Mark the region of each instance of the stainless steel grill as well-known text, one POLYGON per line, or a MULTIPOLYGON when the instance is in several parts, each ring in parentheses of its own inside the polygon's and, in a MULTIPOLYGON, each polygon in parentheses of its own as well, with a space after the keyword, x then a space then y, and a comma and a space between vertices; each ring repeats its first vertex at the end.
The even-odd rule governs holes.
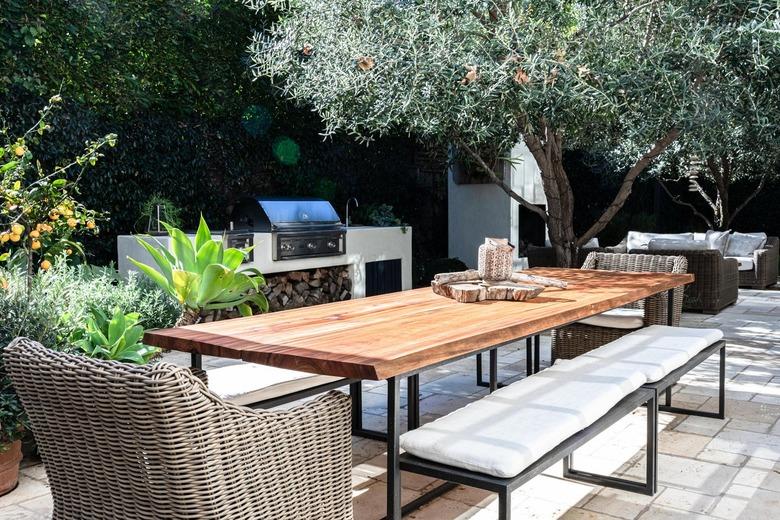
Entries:
POLYGON ((278 260, 341 255, 345 253, 346 229, 333 207, 327 200, 313 198, 275 197, 253 197, 243 199, 234 205, 231 215, 232 235, 236 238, 246 234, 271 232, 272 237, 273 260, 278 260))

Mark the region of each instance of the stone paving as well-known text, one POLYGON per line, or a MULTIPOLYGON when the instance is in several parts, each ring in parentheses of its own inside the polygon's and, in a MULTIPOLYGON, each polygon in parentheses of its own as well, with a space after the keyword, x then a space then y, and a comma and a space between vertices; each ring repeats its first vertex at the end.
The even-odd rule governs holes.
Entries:
MULTIPOLYGON (((716 315, 684 314, 684 325, 722 328, 729 343, 727 363, 727 419, 723 421, 661 413, 660 421, 659 488, 655 498, 563 480, 560 462, 513 493, 513 518, 518 519, 681 519, 685 518, 752 519, 780 518, 780 310, 780 291, 741 290, 738 304, 716 315)), ((644 469, 644 412, 640 408, 576 452, 577 466, 592 471, 642 477, 644 469)), ((483 396, 486 391, 474 385, 474 360, 470 358, 421 375, 421 408, 425 422, 483 396)), ((353 443, 353 489, 356 520, 374 520, 383 517, 385 494, 385 467, 384 446, 378 442, 356 438, 353 443)), ((51 502, 43 466, 37 461, 24 461, 19 488, 0 499, 0 520, 36 520, 50 518, 51 502)), ((407 517, 418 520, 496 519, 497 509, 494 494, 460 486, 407 517)), ((715 410, 717 357, 713 357, 675 386, 675 405, 715 410)), ((364 424, 369 428, 384 429, 385 386, 378 383, 366 383, 364 424)), ((500 377, 519 379, 525 372, 525 347, 520 345, 502 348, 500 356, 500 377)), ((431 479, 403 473, 403 501, 410 500, 438 483, 431 479)), ((542 351, 549 357, 549 338, 543 338, 542 351)), ((186 363, 187 358, 173 353, 168 358, 186 363)), ((215 366, 226 361, 209 359, 205 366, 215 366)))

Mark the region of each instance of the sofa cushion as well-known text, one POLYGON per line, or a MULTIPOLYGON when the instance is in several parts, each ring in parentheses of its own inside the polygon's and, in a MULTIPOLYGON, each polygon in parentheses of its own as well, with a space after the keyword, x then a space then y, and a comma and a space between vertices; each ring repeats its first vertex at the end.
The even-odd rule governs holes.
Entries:
POLYGON ((644 326, 644 312, 642 309, 616 308, 591 317, 580 320, 578 323, 594 326, 608 328, 631 329, 637 329, 644 326))
POLYGON ((343 378, 328 376, 324 376, 273 367, 252 363, 241 363, 213 369, 207 371, 209 389, 220 398, 237 405, 246 405, 286 395, 336 381, 343 378))
POLYGON ((730 235, 724 256, 733 257, 745 257, 752 256, 755 250, 762 248, 766 244, 767 236, 765 233, 743 233, 735 232, 730 235))
POLYGON ((722 231, 708 230, 705 236, 709 249, 721 251, 721 254, 725 255, 729 238, 730 230, 722 231))
POLYGON ((738 261, 738 271, 752 271, 754 268, 754 256, 742 256, 740 257, 725 257, 728 258, 732 258, 738 261))
POLYGON ((634 231, 629 231, 627 238, 627 251, 638 250, 647 250, 650 241, 655 238, 659 238, 677 240, 693 240, 693 233, 666 234, 652 233, 646 233, 634 231))
POLYGON ((691 250, 705 250, 709 249, 708 243, 704 240, 690 240, 686 239, 682 240, 678 239, 654 238, 648 243, 648 250, 682 250, 686 251, 691 250))
POLYGON ((624 397, 644 384, 645 376, 631 366, 609 366, 598 360, 576 359, 552 367, 501 389, 483 398, 434 421, 402 435, 400 442, 402 448, 414 456, 503 478, 514 477, 565 439, 593 423, 624 397))
POLYGON ((705 329, 654 325, 629 334, 578 357, 599 360, 606 365, 616 365, 625 369, 635 368, 643 373, 649 382, 657 381, 684 364, 705 348, 722 339, 724 333, 718 329, 705 329))

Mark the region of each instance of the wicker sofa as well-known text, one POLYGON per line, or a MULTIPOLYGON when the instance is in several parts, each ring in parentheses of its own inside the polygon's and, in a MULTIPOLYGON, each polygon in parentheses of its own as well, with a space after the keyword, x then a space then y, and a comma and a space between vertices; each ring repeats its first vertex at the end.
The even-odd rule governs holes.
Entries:
POLYGON ((764 289, 778 283, 778 263, 780 260, 780 238, 776 237, 768 237, 764 247, 755 251, 753 257, 753 265, 751 269, 739 269, 739 287, 749 287, 755 289, 764 289))
POLYGON ((6 368, 28 414, 48 476, 54 503, 54 520, 106 519, 144 520, 158 518, 177 520, 216 519, 250 520, 261 519, 310 519, 349 520, 353 518, 351 487, 351 408, 349 396, 333 391, 294 409, 257 411, 223 402, 187 369, 164 363, 141 366, 102 361, 54 351, 26 338, 17 338, 3 352, 6 368))

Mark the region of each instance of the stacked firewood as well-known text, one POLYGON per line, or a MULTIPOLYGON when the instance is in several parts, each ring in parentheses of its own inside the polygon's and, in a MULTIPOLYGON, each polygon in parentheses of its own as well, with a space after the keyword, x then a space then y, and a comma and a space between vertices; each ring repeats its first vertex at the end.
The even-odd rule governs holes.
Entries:
POLYGON ((346 266, 329 267, 303 271, 295 271, 266 276, 266 286, 262 289, 269 302, 270 311, 293 308, 351 299, 352 282, 349 277, 349 272, 346 266))

